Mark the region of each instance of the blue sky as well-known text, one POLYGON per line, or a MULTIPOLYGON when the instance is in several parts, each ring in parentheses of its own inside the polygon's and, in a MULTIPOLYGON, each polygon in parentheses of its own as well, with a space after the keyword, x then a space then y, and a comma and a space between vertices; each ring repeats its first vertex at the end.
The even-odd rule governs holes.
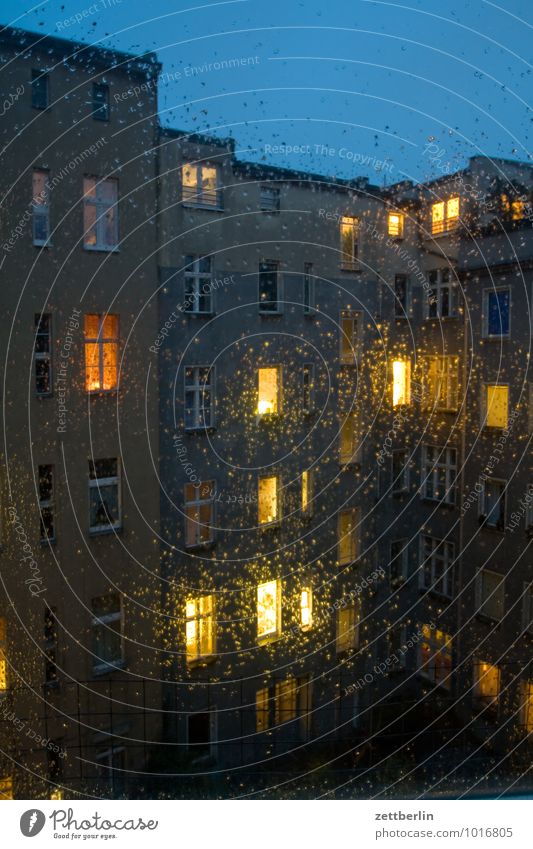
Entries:
POLYGON ((405 3, 365 0, 248 0, 208 3, 197 0, 77 0, 51 1, 34 6, 0 0, 0 20, 36 31, 133 51, 156 50, 167 74, 175 75, 160 86, 161 121, 167 125, 192 131, 234 136, 241 158, 270 161, 275 164, 346 177, 363 175, 380 184, 406 178, 422 179, 439 175, 439 162, 430 162, 424 151, 429 139, 441 149, 440 166, 459 167, 476 153, 528 160, 533 114, 530 110, 533 73, 533 11, 529 0, 456 0, 411 0, 405 3), (270 151, 272 145, 304 146, 304 152, 270 151), (218 68, 215 64, 234 59, 249 61, 238 67, 218 68), (68 19, 81 14, 82 21, 68 19))

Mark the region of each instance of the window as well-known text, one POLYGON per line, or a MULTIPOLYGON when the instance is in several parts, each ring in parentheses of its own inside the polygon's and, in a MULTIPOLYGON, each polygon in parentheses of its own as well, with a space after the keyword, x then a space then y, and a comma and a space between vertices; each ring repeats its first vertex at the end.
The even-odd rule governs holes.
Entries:
POLYGON ((191 753, 199 757, 214 754, 215 732, 215 720, 216 714, 211 714, 207 712, 198 712, 187 716, 187 746, 191 753))
POLYGON ((358 649, 359 643, 359 628, 360 612, 358 603, 352 603, 344 607, 338 609, 336 617, 336 650, 337 654, 358 649))
POLYGON ((430 288, 425 303, 424 315, 426 319, 437 318, 450 318, 458 316, 457 291, 457 287, 452 275, 452 269, 437 269, 429 272, 429 282, 430 288))
POLYGON ((39 465, 38 469, 40 524, 40 542, 55 541, 54 504, 54 467, 51 465, 39 465))
POLYGON ((57 655, 58 645, 58 641, 57 622, 54 608, 45 608, 44 619, 44 646, 45 668, 45 682, 46 686, 51 687, 57 685, 58 681, 57 655))
POLYGON ((31 99, 32 107, 38 109, 46 109, 48 106, 50 101, 49 82, 49 76, 48 74, 37 69, 32 69, 31 76, 31 99))
POLYGON ((411 312, 411 296, 410 281, 408 276, 404 274, 396 274, 394 284, 394 293, 395 297, 394 306, 394 313, 396 318, 407 318, 411 312))
POLYGON ((359 438, 359 431, 357 415, 355 412, 349 412, 343 419, 341 423, 339 435, 339 463, 343 466, 356 464, 360 463, 361 457, 361 442, 359 438))
POLYGON ((214 597, 210 595, 187 599, 186 604, 186 655, 187 663, 191 664, 213 656, 215 651, 214 597))
POLYGON ((258 521, 259 525, 266 525, 275 523, 281 518, 280 502, 281 498, 279 477, 275 475, 260 477, 258 481, 258 521))
POLYGON ((528 429, 529 433, 533 433, 533 383, 529 383, 528 386, 528 429))
POLYGON ((214 543, 214 528, 215 480, 195 484, 191 483, 185 485, 185 502, 184 506, 185 518, 185 543, 188 548, 214 543))
POLYGON ((339 565, 344 565, 352 562, 358 558, 358 528, 359 512, 357 508, 340 510, 338 518, 338 561, 339 565))
POLYGON ((404 405, 409 405, 411 402, 411 365, 409 360, 394 360, 392 363, 392 401, 393 407, 404 405))
POLYGON ((126 755, 124 747, 121 743, 123 741, 115 741, 112 737, 109 746, 100 747, 96 750, 95 757, 96 764, 95 769, 97 781, 97 785, 107 796, 114 795, 121 795, 124 791, 124 776, 126 765, 126 755))
POLYGON ((362 313, 357 311, 349 310, 342 310, 340 314, 340 361, 344 364, 354 364, 361 348, 362 342, 362 313))
POLYGON ((485 338, 501 338, 509 337, 510 331, 510 288, 502 288, 495 290, 485 290, 483 294, 483 334, 485 338))
POLYGON ((89 460, 89 504, 90 510, 89 531, 95 533, 120 528, 121 523, 120 485, 118 458, 107 459, 89 460))
POLYGON ((279 212, 280 208, 280 188, 262 185, 260 187, 260 208, 262 211, 275 212, 279 212))
POLYGON ((110 113, 109 106, 109 87, 107 84, 99 83, 93 83, 92 90, 92 115, 95 120, 108 121, 110 113))
POLYGON ((313 622, 313 599, 312 588, 309 586, 305 586, 300 593, 300 624, 302 631, 307 631, 311 629, 313 622))
POLYGON ((524 583, 523 587, 522 608, 522 626, 523 630, 533 635, 533 583, 524 583))
POLYGON ((493 479, 488 479, 482 483, 483 488, 480 498, 480 523, 484 524, 486 527, 493 528, 503 531, 505 526, 505 482, 493 479))
POLYGON ((52 353, 51 314, 35 314, 35 325, 34 359, 35 389, 37 395, 50 395, 52 392, 52 353))
POLYGON ((304 515, 311 515, 312 511, 313 489, 313 472, 310 470, 303 470, 301 477, 301 510, 304 515))
POLYGON ((275 711, 274 724, 278 726, 283 723, 296 719, 297 699, 296 679, 292 676, 290 676, 285 679, 277 682, 275 686, 275 697, 274 701, 275 711))
POLYGON ((482 568, 478 573, 476 579, 476 612, 480 615, 498 621, 503 618, 505 602, 504 583, 504 578, 499 574, 482 568))
POLYGON ((262 261, 259 266, 259 311, 262 313, 276 313, 280 312, 280 283, 279 279, 280 275, 279 267, 279 263, 275 261, 262 261))
POLYGON ((449 690, 451 686, 452 658, 452 640, 451 635, 427 625, 422 625, 422 639, 420 645, 420 654, 419 673, 433 683, 449 690))
POLYGON ((451 505, 455 505, 456 495, 457 453, 456 448, 427 445, 422 445, 422 480, 421 493, 422 497, 428 499, 451 505))
POLYGON ((84 177, 84 249, 89 250, 96 250, 109 251, 118 248, 118 181, 114 179, 102 179, 91 177, 84 177))
POLYGON ((389 575, 390 586, 393 588, 398 586, 406 580, 408 573, 408 539, 399 539, 393 540, 390 544, 389 575))
POLYGON ((482 416, 482 424, 486 427, 490 427, 503 429, 507 428, 508 423, 509 388, 507 385, 495 384, 485 384, 484 388, 482 416))
POLYGON ((33 244, 37 246, 43 246, 49 244, 50 232, 50 210, 49 171, 41 169, 34 169, 32 176, 32 220, 33 244))
POLYGON ((7 621, 5 617, 0 617, 0 698, 5 695, 8 689, 8 674, 7 651, 7 621))
POLYGON ((392 626, 387 632, 387 659, 388 671, 406 669, 407 639, 407 627, 401 624, 392 626))
POLYGON ((474 681, 473 696, 475 706, 479 708, 486 707, 494 704, 498 702, 500 691, 500 681, 501 675, 500 668, 485 661, 477 660, 474 664, 474 681))
POLYGON ((214 369, 207 366, 186 366, 184 375, 185 387, 185 429, 194 430, 214 427, 215 376, 214 369))
POLYGON ((256 732, 266 731, 273 724, 277 727, 287 722, 298 720, 294 733, 307 735, 310 729, 311 721, 311 683, 308 676, 289 677, 276 682, 271 696, 271 688, 265 687, 256 692, 256 732), (271 707, 273 703, 273 717, 271 707))
POLYGON ((277 414, 281 411, 281 370, 279 366, 258 368, 258 386, 257 407, 256 411, 258 416, 277 414))
POLYGON ((315 302, 315 281, 313 273, 313 263, 307 262, 304 265, 303 288, 303 308, 304 314, 309 315, 314 314, 315 302))
POLYGON ((519 198, 513 198, 506 194, 502 194, 500 198, 501 202, 502 213, 505 218, 512 221, 522 220, 525 216, 526 206, 525 201, 519 198))
POLYGON ((315 408, 315 402, 314 398, 315 392, 315 367, 313 363, 304 363, 302 371, 302 405, 304 413, 311 413, 315 408))
POLYGON ((270 712, 269 688, 262 688, 256 691, 256 732, 262 732, 269 728, 270 724, 269 714, 270 712))
POLYGON ((185 259, 186 267, 184 277, 185 312, 195 314, 211 314, 213 310, 213 281, 212 258, 187 255, 185 259))
POLYGON ((392 494, 395 495, 407 492, 409 488, 409 476, 408 453, 406 450, 392 450, 392 494))
POLYGON ((13 778, 8 776, 0 776, 0 800, 14 800, 13 791, 13 778))
POLYGON ((182 200, 188 204, 206 207, 221 208, 221 201, 219 187, 219 180, 218 167, 214 165, 191 163, 183 165, 181 170, 182 184, 182 200))
POLYGON ((353 270, 357 268, 358 254, 358 236, 359 222, 357 218, 352 216, 342 216, 340 223, 341 261, 341 269, 346 270, 353 270))
POLYGON ((108 671, 108 667, 112 667, 123 664, 123 620, 121 594, 117 593, 109 593, 109 594, 92 599, 92 610, 93 616, 92 623, 93 645, 93 666, 96 671, 108 671))
POLYGON ((452 412, 457 411, 459 400, 459 360, 457 356, 444 355, 424 358, 423 363, 425 373, 424 378, 426 397, 425 406, 443 411, 452 412))
POLYGON ((456 228, 459 222, 460 206, 460 198, 456 196, 450 198, 446 201, 434 202, 431 207, 432 233, 434 235, 450 232, 456 228))
POLYGON ((452 597, 454 589, 453 573, 454 569, 454 544, 445 540, 437 539, 427 535, 421 535, 421 547, 420 588, 433 592, 448 598, 452 597))
POLYGON ((521 688, 521 722, 526 732, 529 734, 533 734, 533 681, 529 680, 530 681, 523 681, 521 688))
POLYGON ((84 318, 85 370, 85 387, 88 392, 114 391, 118 386, 119 315, 88 314, 84 318))
POLYGON ((261 584, 257 588, 257 633, 258 641, 264 641, 278 637, 281 632, 281 582, 277 580, 272 580, 261 584))
POLYGON ((395 238, 403 238, 404 228, 404 216, 402 213, 394 212, 388 212, 388 235, 395 238))

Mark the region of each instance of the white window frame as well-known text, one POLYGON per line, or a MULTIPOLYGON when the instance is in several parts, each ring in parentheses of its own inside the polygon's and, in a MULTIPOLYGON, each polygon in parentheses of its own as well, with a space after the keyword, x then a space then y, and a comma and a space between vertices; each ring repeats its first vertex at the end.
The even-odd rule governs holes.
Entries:
POLYGON ((96 478, 92 479, 89 471, 89 534, 96 535, 106 533, 121 529, 122 525, 122 509, 121 486, 121 469, 120 458, 99 458, 93 460, 94 464, 102 460, 115 460, 117 465, 117 475, 104 478, 96 478), (118 520, 113 524, 91 526, 90 521, 90 490, 93 488, 99 489, 108 486, 115 486, 117 491, 117 506, 118 520))
POLYGON ((488 478, 483 481, 479 501, 479 512, 480 522, 484 527, 501 531, 505 531, 506 518, 507 484, 504 480, 496 478, 488 478), (500 485, 502 494, 499 500, 502 517, 499 522, 487 524, 488 514, 486 499, 486 490, 487 484, 495 485, 500 485))
POLYGON ((125 662, 124 641, 124 605, 122 593, 118 592, 111 592, 99 597, 93 597, 91 604, 91 614, 93 607, 93 603, 96 598, 100 598, 109 595, 117 596, 119 601, 119 610, 99 617, 92 615, 91 628, 94 637, 94 633, 95 629, 102 626, 106 626, 113 622, 120 621, 120 629, 119 633, 120 639, 120 656, 107 661, 93 656, 93 673, 110 671, 117 667, 123 666, 125 662))
POLYGON ((184 490, 184 505, 185 539, 184 543, 186 549, 194 549, 212 545, 215 541, 215 507, 216 485, 214 480, 202 481, 196 484, 191 482, 185 485, 184 490), (210 504, 210 518, 208 523, 200 522, 200 507, 207 504, 210 504), (194 543, 187 542, 188 536, 187 528, 189 521, 194 525, 194 543), (187 486, 192 486, 194 489, 195 497, 190 500, 186 500, 187 486), (189 517, 187 512, 188 508, 192 508, 198 515, 198 522, 189 517), (201 529, 207 527, 209 534, 209 538, 205 539, 200 539, 201 529), (207 497, 202 497, 202 487, 209 486, 207 497))
POLYGON ((425 442, 422 446, 422 461, 420 494, 422 499, 432 501, 449 506, 455 506, 456 502, 457 478, 457 449, 452 446, 439 446, 425 442), (440 490, 440 475, 444 475, 444 491, 441 497, 436 493, 440 490))
POLYGON ((115 178, 103 178, 91 176, 84 176, 84 195, 83 199, 84 223, 83 248, 88 251, 102 251, 109 252, 118 251, 119 241, 119 181, 115 178), (104 239, 106 230, 105 221, 106 215, 109 209, 114 209, 114 237, 112 243, 106 243, 104 239), (85 227, 85 210, 92 205, 96 208, 94 225, 85 227), (105 184, 113 185, 114 189, 114 199, 110 201, 102 197, 102 190, 105 184), (96 244, 92 245, 87 242, 88 236, 94 226, 96 233, 96 244), (94 188, 95 194, 94 198, 89 195, 90 188, 94 188), (91 182, 93 186, 89 186, 91 182))
POLYGON ((85 327, 83 336, 85 365, 85 382, 87 378, 87 345, 97 345, 98 351, 98 379, 100 386, 94 389, 85 389, 86 394, 98 394, 115 393, 118 389, 118 382, 120 351, 120 316, 117 314, 88 313, 84 315, 84 319, 89 316, 98 316, 98 332, 96 337, 90 337, 85 335, 85 327), (114 385, 107 389, 103 389, 105 369, 105 345, 116 345, 117 353, 116 368, 114 385), (104 331, 105 320, 112 317, 116 319, 117 335, 108 337, 103 335, 104 331))
POLYGON ((346 271, 353 271, 358 269, 359 265, 359 240, 360 222, 359 217, 352 215, 341 215, 339 222, 340 254, 340 269, 346 271), (350 253, 344 252, 343 226, 348 226, 351 228, 350 241, 350 253))
POLYGON ((206 209, 218 210, 222 211, 222 200, 220 174, 220 165, 207 162, 195 163, 183 162, 181 168, 180 174, 181 184, 181 198, 184 206, 198 207, 206 209), (202 170, 205 168, 214 169, 216 177, 216 188, 214 192, 204 192, 202 186, 202 170), (196 171, 196 183, 194 187, 185 186, 182 179, 183 171, 185 167, 196 171))
POLYGON ((202 431, 215 426, 215 391, 216 379, 215 366, 199 365, 186 365, 184 369, 184 423, 186 431, 202 431), (208 382, 199 380, 200 370, 208 370, 208 382), (203 402, 207 390, 210 394, 210 406, 206 408, 203 402), (188 370, 192 371, 193 380, 189 383, 187 382, 188 370), (209 410, 209 422, 205 421, 205 409, 209 410), (193 399, 192 405, 188 405, 188 397, 193 399), (200 419, 204 418, 204 424, 200 419))
POLYGON ((505 613, 505 583, 504 576, 497 572, 487 569, 481 568, 476 576, 475 589, 475 594, 476 614, 481 617, 489 619, 493 621, 501 621, 505 613), (500 584, 491 591, 485 585, 484 581, 489 575, 491 579, 497 579, 500 584), (496 605, 501 604, 501 612, 498 616, 484 608, 492 604, 496 605))
POLYGON ((339 315, 339 358, 341 363, 345 365, 355 365, 360 354, 363 340, 362 338, 363 330, 363 312, 359 310, 343 309, 339 315), (348 323, 349 332, 345 332, 344 323, 348 323))
POLYGON ((260 210, 264 212, 277 213, 281 210, 281 191, 279 187, 264 184, 260 184, 260 210))
POLYGON ((454 597, 455 545, 451 541, 434 537, 430 534, 420 533, 420 542, 419 588, 426 592, 430 592, 441 597, 450 599, 454 597), (429 570, 429 581, 426 574, 429 570))
POLYGON ((436 200, 432 201, 430 205, 430 229, 432 237, 446 235, 444 234, 452 233, 458 228, 461 217, 462 199, 460 195, 453 195, 448 198, 436 200), (443 203, 444 215, 442 222, 442 226, 436 225, 433 219, 433 210, 434 206, 443 203), (448 202, 459 200, 459 211, 457 216, 448 216, 448 202))
POLYGON ((262 259, 259 264, 258 279, 258 309, 260 315, 278 315, 282 313, 282 291, 283 279, 281 269, 281 264, 279 260, 262 259), (261 282, 263 273, 264 274, 274 272, 276 275, 276 301, 270 301, 262 300, 261 296, 262 290, 261 282), (275 308, 265 308, 263 304, 275 304, 275 308), (262 270, 263 266, 271 266, 268 271, 262 270))
POLYGON ((454 270, 450 268, 441 268, 437 269, 432 269, 428 274, 429 289, 424 295, 424 318, 427 320, 439 320, 456 318, 459 316, 458 303, 458 287, 455 278, 454 270), (444 293, 448 294, 448 312, 444 315, 443 313, 444 293), (433 283, 430 278, 433 273, 437 277, 433 283), (433 314, 433 304, 435 304, 435 313, 433 314), (434 297, 434 301, 430 300, 434 297))
MULTIPOLYGON (((44 175, 45 179, 44 197, 40 203, 36 203, 36 196, 33 191, 33 184, 32 187, 32 229, 33 245, 38 246, 50 246, 50 191, 49 182, 50 170, 42 168, 33 168, 32 177, 38 174, 44 175), (46 238, 40 239, 36 237, 37 226, 37 219, 43 219, 46 223, 46 238)), ((40 195, 44 194, 41 191, 40 195)))
POLYGON ((484 289, 482 295, 482 326, 483 338, 489 340, 499 340, 511 338, 511 321, 512 295, 511 286, 497 286, 490 288, 484 289), (508 333, 502 334, 489 334, 489 304, 490 296, 501 292, 507 292, 509 304, 508 309, 508 322, 509 328, 508 333))
POLYGON ((398 495, 403 494, 409 491, 409 452, 403 448, 400 448, 391 450, 391 495, 398 495), (400 455, 404 455, 405 461, 398 479, 395 479, 394 464, 394 459, 400 455))
POLYGON ((184 273, 184 313, 190 315, 210 315, 214 313, 213 270, 213 258, 210 256, 190 255, 186 255, 186 259, 191 260, 187 264, 184 273), (209 272, 200 271, 200 263, 207 260, 209 263, 209 272), (209 292, 201 291, 206 284, 207 280, 209 284, 209 292), (200 309, 202 299, 204 299, 206 309, 200 309))

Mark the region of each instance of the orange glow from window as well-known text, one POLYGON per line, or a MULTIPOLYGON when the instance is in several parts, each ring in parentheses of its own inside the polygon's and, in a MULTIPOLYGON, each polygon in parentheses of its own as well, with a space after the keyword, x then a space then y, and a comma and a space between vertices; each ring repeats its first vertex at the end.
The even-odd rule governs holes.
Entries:
POLYGON ((257 588, 257 631, 259 640, 277 636, 279 630, 281 610, 280 609, 279 586, 277 580, 274 580, 261 584, 257 588))
POLYGON ((388 235, 395 237, 403 237, 403 232, 404 218, 403 214, 397 213, 388 213, 388 235))
POLYGON ((411 400, 410 377, 410 362, 406 360, 395 360, 392 364, 393 377, 392 398, 392 402, 394 407, 401 405, 405 405, 409 404, 411 400))
POLYGON ((279 405, 278 401, 279 397, 279 367, 258 368, 258 391, 257 414, 260 415, 277 414, 279 405))
POLYGON ((279 516, 278 489, 278 485, 279 481, 277 476, 259 477, 258 488, 258 521, 260 525, 272 523, 278 520, 279 516))
POLYGON ((312 591, 310 587, 306 587, 301 590, 300 601, 300 622, 302 630, 309 630, 312 626, 312 591))
POLYGON ((101 316, 97 314, 85 315, 84 327, 85 345, 85 387, 87 391, 109 391, 117 388, 118 376, 118 315, 101 316))

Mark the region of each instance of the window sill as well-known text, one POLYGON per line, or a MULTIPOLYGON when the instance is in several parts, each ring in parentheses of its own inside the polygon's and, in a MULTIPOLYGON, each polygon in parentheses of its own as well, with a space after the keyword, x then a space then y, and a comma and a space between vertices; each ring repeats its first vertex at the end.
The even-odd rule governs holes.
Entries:
POLYGON ((429 503, 427 504, 437 505, 444 508, 453 509, 457 506, 455 502, 451 503, 452 502, 447 502, 441 499, 435 498, 430 497, 422 494, 420 494, 420 500, 429 503))
POLYGON ((53 243, 52 242, 48 240, 44 241, 40 241, 34 240, 32 243, 34 247, 41 248, 49 248, 53 247, 53 243))
POLYGON ((220 213, 224 212, 224 208, 220 206, 211 204, 205 204, 200 202, 196 203, 189 201, 182 201, 182 207, 186 209, 195 209, 216 212, 220 213))
POLYGON ((57 539, 58 538, 54 537, 52 538, 40 539, 39 542, 40 547, 43 548, 47 547, 49 545, 55 546, 57 543, 57 539))
POLYGON ((96 253, 100 252, 111 253, 120 253, 120 249, 118 245, 112 246, 103 246, 97 245, 93 246, 84 244, 83 249, 88 252, 92 252, 96 253))
POLYGON ((100 676, 123 670, 126 666, 126 661, 123 659, 118 659, 118 660, 93 666, 92 671, 93 677, 100 677, 100 676))
POLYGON ((348 265, 341 265, 340 267, 340 271, 342 272, 355 273, 359 273, 363 272, 359 264, 353 264, 348 265))
POLYGON ((53 392, 41 393, 35 392, 35 398, 40 399, 47 399, 55 397, 53 392))
POLYGON ((482 340, 488 342, 495 342, 510 341, 511 339, 510 334, 504 334, 498 335, 497 333, 492 335, 483 335, 482 340))
POLYGON ((118 387, 106 390, 104 389, 85 390, 87 395, 92 397, 99 396, 103 396, 103 397, 112 395, 116 395, 118 392, 118 387))
POLYGON ((123 531, 123 527, 120 523, 120 525, 110 526, 100 527, 102 528, 90 527, 89 530, 89 536, 94 537, 105 536, 107 535, 120 533, 123 531))
POLYGON ((476 618, 480 621, 488 625, 498 627, 501 623, 502 620, 488 615, 480 612, 476 612, 476 618))
POLYGON ((207 550, 216 547, 216 540, 213 539, 209 541, 201 542, 190 544, 185 544, 185 550, 190 551, 207 550))
POLYGON ((185 427, 184 428, 185 433, 190 435, 197 434, 211 433, 216 431, 216 426, 213 424, 209 425, 201 425, 197 426, 185 427))
POLYGON ((185 316, 199 318, 210 318, 216 314, 214 310, 208 311, 183 310, 183 313, 185 316))
POLYGON ((263 309, 259 308, 258 311, 259 315, 263 317, 278 317, 284 314, 282 309, 271 310, 263 309))
POLYGON ((206 667, 214 663, 219 659, 218 655, 212 654, 214 655, 208 655, 189 660, 187 660, 186 665, 188 670, 191 670, 206 667))

